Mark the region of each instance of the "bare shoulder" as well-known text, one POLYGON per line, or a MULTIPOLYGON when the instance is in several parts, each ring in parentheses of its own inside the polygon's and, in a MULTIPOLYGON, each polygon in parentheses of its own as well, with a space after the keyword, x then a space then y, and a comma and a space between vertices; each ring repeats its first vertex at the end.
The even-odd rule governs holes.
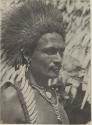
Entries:
POLYGON ((2 118, 4 123, 22 123, 20 122, 24 123, 21 121, 24 121, 24 116, 20 102, 18 97, 17 92, 15 88, 11 86, 7 86, 9 87, 3 87, 2 92, 2 118))
POLYGON ((3 85, 2 91, 2 95, 4 98, 3 99, 7 101, 11 101, 11 100, 15 98, 13 97, 17 97, 17 93, 16 89, 11 86, 6 87, 4 86, 3 85))

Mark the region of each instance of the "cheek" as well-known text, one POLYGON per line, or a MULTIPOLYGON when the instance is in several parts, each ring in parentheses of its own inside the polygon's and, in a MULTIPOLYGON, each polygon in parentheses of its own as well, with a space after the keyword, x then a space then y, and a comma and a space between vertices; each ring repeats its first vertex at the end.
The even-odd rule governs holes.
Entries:
POLYGON ((51 61, 48 55, 44 54, 41 54, 40 59, 39 58, 40 65, 44 70, 48 70, 48 68, 50 64, 51 61))
POLYGON ((50 57, 49 59, 48 55, 44 54, 36 53, 35 54, 32 58, 32 67, 37 71, 38 70, 42 72, 46 71, 46 69, 47 71, 50 63, 50 57))

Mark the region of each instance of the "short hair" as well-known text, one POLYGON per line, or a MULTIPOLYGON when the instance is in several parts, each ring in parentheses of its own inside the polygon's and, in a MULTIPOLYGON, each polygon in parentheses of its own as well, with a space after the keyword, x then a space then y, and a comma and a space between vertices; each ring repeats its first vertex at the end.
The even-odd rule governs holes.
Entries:
POLYGON ((47 5, 46 3, 41 1, 42 0, 34 0, 32 1, 28 0, 28 1, 24 3, 21 7, 19 7, 13 11, 13 12, 7 19, 2 22, 2 33, 1 48, 6 57, 6 60, 10 66, 11 65, 22 64, 23 62, 21 58, 21 50, 23 49, 27 52, 29 56, 32 56, 32 54, 34 50, 36 47, 37 43, 42 35, 46 33, 56 32, 63 36, 64 41, 65 39, 65 35, 64 24, 62 14, 57 8, 50 4, 47 5))

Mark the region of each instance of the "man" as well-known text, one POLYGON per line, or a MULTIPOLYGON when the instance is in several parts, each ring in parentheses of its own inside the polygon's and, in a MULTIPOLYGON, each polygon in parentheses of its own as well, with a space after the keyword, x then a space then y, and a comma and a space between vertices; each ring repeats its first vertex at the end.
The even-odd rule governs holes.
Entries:
POLYGON ((2 67, 1 69, 2 75, 1 79, 2 83, 1 87, 2 89, 2 118, 3 123, 31 123, 50 124, 65 123, 69 123, 68 118, 63 106, 63 99, 64 87, 63 83, 60 83, 58 79, 59 73, 61 66, 63 54, 65 47, 65 34, 63 24, 64 26, 62 17, 61 12, 51 5, 47 5, 40 1, 35 1, 30 2, 29 0, 20 7, 18 8, 7 18, 8 19, 3 21, 2 28, 2 42, 1 46, 2 52, 2 67))

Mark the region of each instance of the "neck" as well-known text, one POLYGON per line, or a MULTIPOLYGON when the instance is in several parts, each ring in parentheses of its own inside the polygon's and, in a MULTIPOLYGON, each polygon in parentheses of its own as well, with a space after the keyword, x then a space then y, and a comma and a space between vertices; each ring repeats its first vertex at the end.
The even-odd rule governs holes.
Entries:
POLYGON ((29 76, 30 74, 29 78, 30 76, 30 82, 34 85, 36 85, 43 88, 48 89, 48 78, 45 77, 45 78, 42 76, 32 74, 30 70, 29 76))

